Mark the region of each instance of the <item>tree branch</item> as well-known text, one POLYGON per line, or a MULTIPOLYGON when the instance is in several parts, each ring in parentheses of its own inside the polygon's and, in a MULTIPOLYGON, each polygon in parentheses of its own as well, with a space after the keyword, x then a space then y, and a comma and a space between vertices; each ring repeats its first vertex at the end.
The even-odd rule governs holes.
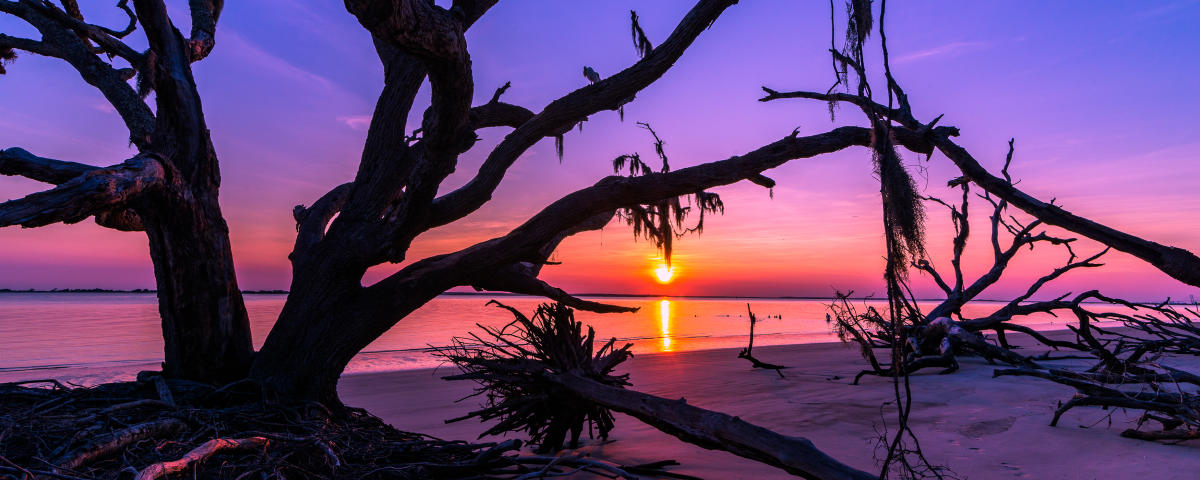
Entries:
POLYGON ((501 291, 546 297, 574 308, 601 313, 636 312, 639 307, 625 307, 580 299, 537 278, 543 265, 547 264, 548 260, 562 240, 570 236, 586 231, 597 230, 604 227, 614 215, 616 211, 606 211, 582 222, 556 236, 540 248, 532 261, 522 261, 495 269, 469 282, 470 286, 478 290, 501 291))
POLYGON ((451 8, 451 13, 457 16, 464 24, 469 26, 476 21, 498 2, 498 0, 455 0, 451 8))
POLYGON ((0 49, 17 49, 44 56, 62 58, 63 54, 59 49, 52 45, 44 42, 30 39, 0 34, 0 49))
POLYGON ((184 471, 190 467, 205 461, 215 455, 225 452, 243 450, 257 450, 266 448, 271 441, 267 438, 257 436, 244 438, 217 438, 209 440, 198 447, 188 452, 184 456, 177 460, 153 464, 148 466, 137 473, 135 480, 153 480, 184 471))
POLYGON ((341 209, 349 195, 353 183, 345 183, 334 188, 320 198, 310 207, 306 208, 302 205, 297 205, 292 212, 297 224, 297 236, 292 256, 302 255, 323 238, 329 222, 341 209))
POLYGON ((928 132, 928 141, 954 163, 966 178, 990 193, 1044 222, 1076 233, 1143 260, 1175 279, 1193 286, 1200 286, 1200 257, 1185 249, 1161 244, 1138 237, 1071 213, 1056 205, 1042 201, 1018 189, 1012 182, 991 174, 965 149, 953 142, 950 137, 957 136, 957 129, 933 128, 936 121, 923 125, 906 111, 891 109, 873 102, 865 97, 841 94, 824 94, 812 92, 789 92, 785 94, 767 89, 768 95, 761 101, 767 101, 782 98, 806 98, 830 101, 844 101, 863 107, 873 105, 876 111, 884 113, 890 119, 918 132, 928 132))
MULTIPOLYGON (((372 265, 386 261, 401 261, 417 231, 414 227, 424 223, 423 215, 441 183, 453 170, 459 154, 476 142, 470 105, 473 90, 469 57, 462 34, 492 3, 484 1, 461 6, 471 11, 457 13, 463 18, 457 18, 435 6, 395 6, 400 9, 414 7, 442 21, 443 34, 452 36, 463 47, 450 56, 441 57, 422 56, 409 44, 404 32, 392 31, 392 27, 417 28, 403 23, 415 20, 399 15, 395 18, 360 17, 360 21, 374 36, 376 49, 385 67, 385 88, 377 103, 357 176, 343 215, 330 231, 355 231, 348 236, 366 239, 372 245, 364 245, 364 262, 372 265), (432 106, 425 113, 421 129, 423 138, 414 145, 409 145, 410 138, 395 132, 403 132, 415 95, 428 74, 433 91, 432 106), (383 24, 397 21, 397 26, 383 24), (385 225, 378 225, 380 217, 385 225)), ((362 8, 390 10, 388 6, 368 1, 346 2, 352 14, 362 8)))
POLYGON ((535 276, 533 263, 521 262, 490 271, 469 285, 478 291, 499 291, 544 297, 558 302, 573 308, 600 313, 619 313, 636 312, 639 307, 627 307, 585 300, 571 295, 565 291, 551 285, 535 276))
POLYGON ((443 59, 456 57, 467 48, 461 34, 466 25, 448 11, 430 2, 419 0, 345 0, 346 9, 358 19, 363 26, 379 38, 387 40, 405 51, 425 59, 443 59))
POLYGON ((215 39, 216 25, 224 4, 224 0, 189 0, 192 23, 191 36, 187 41, 190 48, 190 61, 195 62, 205 58, 215 46, 215 39))
POLYGON ((143 56, 138 52, 124 43, 118 38, 130 34, 136 27, 136 19, 126 5, 128 0, 118 3, 118 7, 130 15, 130 22, 126 28, 120 32, 85 22, 77 6, 66 11, 61 10, 50 3, 25 2, 25 5, 66 28, 71 30, 82 39, 93 41, 99 46, 102 51, 122 58, 136 66, 142 62, 143 56))
POLYGON ((430 109, 426 113, 422 127, 425 137, 423 142, 430 151, 429 169, 444 170, 447 162, 452 170, 454 157, 468 148, 475 140, 468 123, 473 87, 470 58, 464 34, 469 25, 450 12, 430 2, 415 0, 385 1, 381 0, 345 0, 346 8, 358 18, 360 23, 377 38, 388 42, 405 52, 420 58, 429 73, 432 96, 430 109))
MULTIPOLYGON (((744 155, 664 173, 653 173, 636 177, 609 176, 589 187, 570 194, 553 203, 505 236, 486 241, 451 254, 437 256, 418 261, 366 289, 366 296, 409 301, 395 297, 395 293, 419 286, 419 290, 444 290, 452 287, 454 278, 476 278, 497 267, 523 261, 538 262, 544 245, 595 216, 629 205, 645 204, 747 179, 794 159, 810 157, 843 149, 853 145, 866 146, 870 144, 871 130, 859 127, 842 127, 826 133, 805 137, 789 136, 744 155)), ((378 321, 394 323, 395 318, 384 314, 378 321)))
POLYGON ((164 168, 157 159, 147 155, 140 155, 113 167, 93 170, 61 184, 52 189, 0 204, 0 226, 20 225, 24 227, 36 227, 58 222, 75 223, 88 217, 117 209, 121 209, 144 192, 160 186, 165 180, 164 168))
POLYGON ((535 114, 526 108, 498 101, 493 101, 473 108, 470 113, 470 122, 474 130, 491 127, 505 126, 517 128, 529 121, 535 114))
POLYGON ((90 39, 97 42, 105 51, 120 56, 139 68, 143 62, 140 55, 98 27, 84 23, 51 5, 30 1, 17 2, 6 0, 0 0, 0 12, 9 13, 27 22, 42 34, 41 45, 24 44, 39 50, 28 50, 35 53, 51 55, 65 60, 78 71, 85 81, 98 89, 121 116, 130 132, 130 141, 141 149, 148 146, 149 139, 154 129, 154 114, 132 87, 127 82, 130 72, 117 69, 96 55, 96 51, 85 39, 90 39))
MULTIPOLYGON (((101 168, 78 163, 57 160, 36 156, 20 148, 15 147, 0 151, 0 175, 18 175, 38 181, 58 185, 64 183, 90 172, 101 170, 101 168)), ((139 215, 129 209, 115 209, 96 213, 96 223, 102 226, 122 231, 143 231, 145 227, 139 215)))
POLYGON ((516 159, 539 140, 570 128, 590 115, 603 110, 616 109, 638 92, 661 77, 675 62, 699 35, 727 8, 733 4, 733 0, 700 0, 684 18, 666 40, 634 65, 610 77, 578 89, 550 103, 543 110, 506 137, 489 155, 474 178, 462 187, 439 198, 433 204, 434 212, 426 229, 451 223, 476 210, 490 199, 493 192, 516 159))
POLYGON ((739 418, 696 407, 681 401, 669 400, 603 384, 571 372, 558 375, 547 373, 546 377, 585 399, 634 417, 664 432, 707 449, 724 450, 734 454, 783 469, 792 474, 809 479, 873 479, 878 477, 845 465, 816 448, 810 440, 802 437, 786 436, 744 421, 739 418))
MULTIPOLYGON (((356 332, 352 337, 359 341, 369 342, 385 332, 406 315, 444 291, 459 285, 463 280, 480 278, 497 269, 519 262, 541 263, 547 244, 602 214, 630 205, 645 204, 747 179, 793 159, 810 157, 843 149, 853 145, 868 146, 871 140, 871 130, 860 127, 843 127, 823 134, 806 137, 789 136, 742 156, 673 171, 634 177, 610 176, 589 187, 570 194, 553 203, 506 235, 483 242, 453 253, 435 256, 416 261, 382 280, 361 290, 346 308, 355 312, 352 322, 341 325, 343 329, 356 332)), ((911 132, 896 128, 899 139, 913 139, 911 132)), ((366 343, 347 345, 348 351, 364 347, 366 343)))
POLYGON ((56 160, 37 156, 21 148, 15 147, 0 151, 0 175, 15 176, 22 176, 37 181, 56 185, 64 183, 86 173, 101 169, 98 167, 72 162, 56 160))
POLYGON ((1016 207, 1048 224, 1066 229, 1146 261, 1170 276, 1184 283, 1194 286, 1200 286, 1200 257, 1182 248, 1164 245, 1135 236, 1071 213, 1056 205, 1040 201, 1018 189, 1010 182, 992 175, 965 150, 944 136, 934 134, 933 144, 957 165, 962 172, 973 182, 1016 207))

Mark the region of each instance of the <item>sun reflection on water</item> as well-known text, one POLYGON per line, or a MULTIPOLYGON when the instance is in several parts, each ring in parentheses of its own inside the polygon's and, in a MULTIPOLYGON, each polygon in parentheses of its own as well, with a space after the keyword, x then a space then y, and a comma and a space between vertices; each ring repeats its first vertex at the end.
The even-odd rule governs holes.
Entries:
POLYGON ((672 340, 670 335, 671 331, 671 301, 663 298, 660 302, 659 314, 661 325, 661 346, 660 350, 664 352, 668 352, 672 351, 672 340))

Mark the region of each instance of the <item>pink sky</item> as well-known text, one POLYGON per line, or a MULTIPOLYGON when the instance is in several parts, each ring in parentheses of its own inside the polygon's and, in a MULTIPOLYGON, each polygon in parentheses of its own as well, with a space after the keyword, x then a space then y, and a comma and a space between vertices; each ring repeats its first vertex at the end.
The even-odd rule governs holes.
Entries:
MULTIPOLYGON (((992 170, 999 170, 1009 137, 1018 139, 1012 172, 1025 191, 1100 222, 1161 242, 1200 252, 1200 141, 1194 113, 1200 109, 1194 28, 1200 9, 1194 2, 1076 5, 945 1, 891 5, 888 21, 892 65, 922 119, 946 113, 942 123, 962 128, 961 142, 992 170)), ((352 178, 382 73, 365 32, 336 2, 231 2, 222 16, 216 51, 195 69, 223 170, 222 204, 230 226, 240 282, 245 289, 286 289, 290 273, 286 257, 294 237, 291 206, 310 203, 329 188, 352 178)), ((718 20, 663 79, 641 93, 620 122, 615 112, 600 113, 567 137, 561 165, 550 141, 541 142, 518 162, 489 205, 463 221, 431 232, 415 243, 409 259, 445 252, 503 233, 555 199, 611 173, 611 159, 626 152, 652 153, 648 135, 633 122, 650 122, 659 133, 676 168, 741 154, 793 131, 812 135, 842 124, 862 124, 861 116, 846 108, 832 124, 823 103, 806 101, 758 103, 760 88, 823 90, 830 84, 828 11, 820 2, 742 2, 718 20)), ((659 286, 649 272, 657 263, 655 249, 619 224, 566 241, 543 277, 571 291, 666 294, 827 296, 836 289, 882 294, 880 206, 868 151, 857 149, 786 165, 767 174, 778 181, 773 200, 764 189, 747 183, 718 189, 727 207, 725 216, 709 218, 704 235, 687 237, 676 246, 677 281, 659 286)), ((505 100, 535 109, 583 84, 582 65, 608 75, 637 60, 628 32, 628 10, 636 7, 651 41, 662 41, 689 6, 687 2, 559 2, 503 1, 470 31, 478 103, 486 101, 496 86, 513 81, 505 100)), ((0 79, 0 147, 20 146, 40 155, 95 164, 115 164, 131 155, 121 122, 98 94, 62 63, 25 54, 0 79)), ((0 288, 153 288, 145 235, 111 231, 88 223, 0 231, 0 288)), ((1200 294, 1123 254, 1113 253, 1104 269, 1074 272, 1046 293, 1094 289, 1147 300, 1200 294)), ((1002 298, 1065 260, 1061 251, 1041 247, 1012 267, 1012 278, 985 297, 1002 298)), ((492 128, 465 158, 443 189, 461 185, 505 131, 492 128)), ((927 167, 927 194, 953 198, 942 185, 957 174, 947 160, 935 155, 930 163, 907 157, 927 167)), ((930 208, 930 249, 942 265, 949 246, 949 219, 941 209, 930 208)), ((15 198, 45 187, 27 180, 0 176, 0 198, 15 198)), ((977 272, 989 262, 985 237, 978 236, 968 259, 968 270, 977 272)), ((26 34, 16 21, 0 17, 0 32, 26 34)), ((973 204, 978 233, 983 233, 986 212, 981 200, 973 204)), ((927 278, 913 274, 920 292, 929 293, 927 278)), ((1080 241, 1077 251, 1092 252, 1097 246, 1080 241)), ((374 269, 367 282, 396 267, 374 269)))

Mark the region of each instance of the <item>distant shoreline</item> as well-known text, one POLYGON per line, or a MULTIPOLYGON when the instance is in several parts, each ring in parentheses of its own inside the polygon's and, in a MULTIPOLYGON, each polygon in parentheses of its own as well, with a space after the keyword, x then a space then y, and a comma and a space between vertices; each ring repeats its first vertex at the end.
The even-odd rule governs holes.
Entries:
MULTIPOLYGON (((94 288, 88 289, 52 289, 48 290, 0 288, 0 294, 5 293, 100 293, 123 294, 135 293, 136 294, 156 294, 158 290, 152 289, 141 289, 123 290, 94 288)), ((287 290, 245 290, 240 293, 247 294, 288 294, 287 290)))
MULTIPOLYGON (((574 295, 579 297, 630 298, 662 298, 727 299, 773 299, 796 300, 835 300, 835 297, 798 296, 749 296, 727 295, 671 295, 649 294, 601 293, 583 293, 574 295)), ((91 289, 54 289, 48 290, 26 289, 22 290, 3 288, 0 293, 74 293, 151 294, 158 292, 153 289, 142 289, 124 290, 95 288, 91 289)), ((445 296, 483 296, 530 297, 531 295, 516 294, 505 292, 451 292, 441 293, 445 296)), ((242 294, 288 294, 288 290, 243 290, 242 294)), ((881 297, 846 297, 851 300, 879 299, 881 297)), ((921 299, 918 301, 940 301, 940 299, 921 299)))
MULTIPOLYGON (((650 294, 600 293, 584 293, 574 295, 578 297, 607 298, 669 298, 692 299, 729 300, 821 300, 828 301, 837 300, 837 297, 805 296, 752 296, 730 295, 672 295, 650 294)), ((91 289, 53 289, 49 290, 0 288, 0 294, 13 293, 49 293, 60 294, 83 293, 120 294, 155 294, 158 290, 150 289, 116 290, 95 288, 91 289)), ((502 292, 445 292, 438 296, 511 297, 540 297, 502 292)), ((290 293, 286 290, 243 290, 243 295, 285 295, 290 293)), ((880 296, 860 296, 858 297, 847 297, 848 300, 860 301, 865 300, 885 300, 880 296)), ((971 302, 1006 303, 1011 300, 985 299, 975 299, 971 302)), ((1196 305, 1195 301, 1171 301, 1167 305, 1196 305)), ((945 300, 940 298, 923 298, 916 300, 922 302, 939 302, 945 300)), ((1100 304, 1105 302, 1092 300, 1083 302, 1100 304)), ((1137 302, 1158 304, 1158 301, 1137 302)))

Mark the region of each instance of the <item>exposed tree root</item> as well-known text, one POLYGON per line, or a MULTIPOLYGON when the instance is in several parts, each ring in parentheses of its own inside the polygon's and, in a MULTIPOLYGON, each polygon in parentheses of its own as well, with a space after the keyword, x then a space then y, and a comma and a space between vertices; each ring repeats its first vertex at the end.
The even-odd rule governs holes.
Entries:
POLYGON ((135 425, 131 427, 97 437, 55 462, 61 469, 72 471, 96 461, 116 456, 130 445, 147 440, 166 438, 184 429, 186 425, 181 421, 174 418, 165 418, 135 425))
POLYGON ((206 461, 217 453, 244 450, 251 450, 265 448, 269 443, 269 439, 262 437, 247 437, 249 438, 231 439, 220 438, 210 440, 185 454, 182 458, 173 461, 156 463, 148 466, 140 471, 134 480, 154 480, 167 475, 181 472, 199 463, 206 461))
POLYGON ((50 388, 35 388, 18 384, 0 384, 0 478, 86 480, 136 477, 141 480, 188 477, 201 479, 280 478, 322 479, 533 478, 561 476, 570 472, 594 472, 617 477, 686 478, 661 470, 673 461, 626 467, 576 455, 565 455, 551 464, 545 456, 518 454, 523 442, 473 443, 450 441, 396 430, 362 410, 347 408, 335 413, 313 402, 267 402, 251 381, 218 388, 180 380, 155 381, 156 375, 142 375, 139 382, 107 384, 89 388, 72 388, 51 381, 22 383, 46 383, 50 388), (169 391, 176 405, 161 401, 163 386, 169 391))
POLYGON ((808 439, 783 435, 725 414, 688 405, 684 399, 671 400, 625 389, 629 375, 612 376, 614 367, 629 356, 628 346, 613 350, 611 340, 593 354, 594 332, 589 328, 585 336, 580 322, 576 322, 570 309, 561 305, 540 305, 532 319, 509 307, 517 320, 500 329, 485 329, 486 335, 456 340, 454 347, 443 350, 441 354, 465 373, 445 378, 449 380, 474 380, 480 384, 475 393, 486 397, 485 407, 461 418, 499 419, 499 424, 488 432, 525 431, 544 448, 559 448, 567 431, 573 432, 572 444, 585 426, 596 427, 604 437, 614 426, 611 410, 625 413, 677 438, 704 448, 722 450, 783 469, 792 474, 812 479, 869 479, 878 477, 852 468, 821 452, 808 439))

